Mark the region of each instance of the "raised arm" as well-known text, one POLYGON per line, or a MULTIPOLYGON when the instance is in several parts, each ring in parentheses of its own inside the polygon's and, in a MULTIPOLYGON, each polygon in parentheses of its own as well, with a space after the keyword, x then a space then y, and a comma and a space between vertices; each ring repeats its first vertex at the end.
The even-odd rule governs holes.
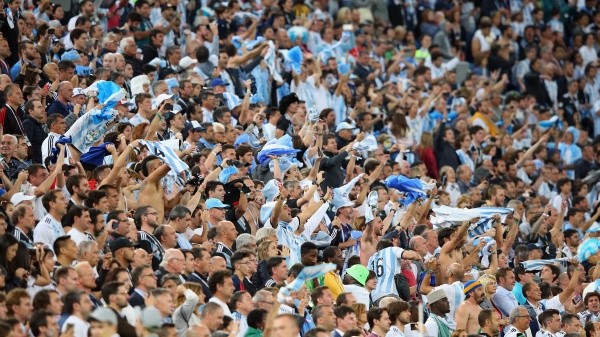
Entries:
POLYGON ((59 148, 59 152, 57 161, 56 165, 54 169, 46 179, 39 186, 34 189, 34 194, 38 197, 42 196, 49 191, 52 185, 57 177, 62 171, 65 157, 64 156, 65 150, 65 146, 61 144, 55 145, 59 148))

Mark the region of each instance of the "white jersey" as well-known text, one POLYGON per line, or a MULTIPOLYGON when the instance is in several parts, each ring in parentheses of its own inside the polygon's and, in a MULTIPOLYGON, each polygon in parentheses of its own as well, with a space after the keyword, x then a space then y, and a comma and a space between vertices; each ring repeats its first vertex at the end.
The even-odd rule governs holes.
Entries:
POLYGON ((529 328, 524 332, 519 331, 518 329, 511 325, 510 325, 505 329, 505 333, 504 337, 522 337, 520 336, 529 337, 533 337, 530 328, 529 328))
POLYGON ((55 220, 50 214, 47 214, 36 226, 34 229, 34 233, 33 238, 35 243, 41 242, 48 246, 49 249, 53 250, 53 245, 55 240, 59 237, 65 235, 64 229, 59 221, 55 220))
POLYGON ((368 268, 376 273, 377 281, 377 287, 372 292, 372 300, 375 301, 386 295, 391 294, 398 295, 394 279, 394 275, 401 273, 401 260, 403 249, 396 247, 389 247, 375 253, 368 261, 368 268))

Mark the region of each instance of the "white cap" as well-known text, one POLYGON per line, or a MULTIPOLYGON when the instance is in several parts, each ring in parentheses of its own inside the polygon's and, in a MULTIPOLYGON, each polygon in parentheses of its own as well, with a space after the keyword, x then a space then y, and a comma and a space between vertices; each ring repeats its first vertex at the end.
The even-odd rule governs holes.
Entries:
POLYGON ((165 100, 170 99, 174 96, 172 95, 166 94, 162 94, 157 97, 156 98, 154 102, 154 109, 158 109, 165 100))
POLYGON ((83 88, 75 88, 73 89, 73 93, 72 97, 74 97, 78 95, 84 95, 85 97, 85 93, 83 88))
POLYGON ((22 202, 26 201, 30 201, 34 199, 36 197, 32 196, 26 195, 22 192, 17 192, 19 193, 16 193, 11 197, 10 202, 15 206, 16 206, 22 202))
POLYGON ((186 69, 195 64, 198 62, 197 59, 192 59, 191 57, 187 56, 186 56, 182 58, 179 63, 179 66, 185 69, 186 69))
POLYGON ((357 128, 353 126, 353 125, 347 122, 343 122, 339 124, 338 124, 336 128, 336 133, 342 130, 353 130, 357 128))

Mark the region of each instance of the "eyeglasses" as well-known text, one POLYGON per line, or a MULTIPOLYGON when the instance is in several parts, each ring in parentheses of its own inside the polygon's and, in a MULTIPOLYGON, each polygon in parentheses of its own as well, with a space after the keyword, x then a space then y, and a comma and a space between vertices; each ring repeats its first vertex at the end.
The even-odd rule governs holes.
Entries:
POLYGON ((274 305, 274 302, 262 301, 258 301, 258 302, 267 304, 272 305, 274 305))

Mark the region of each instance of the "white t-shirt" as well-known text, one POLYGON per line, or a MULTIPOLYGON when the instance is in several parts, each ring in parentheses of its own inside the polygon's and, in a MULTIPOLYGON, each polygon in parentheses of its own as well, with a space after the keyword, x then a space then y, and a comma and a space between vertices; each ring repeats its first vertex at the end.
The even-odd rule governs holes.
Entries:
POLYGON ((71 315, 65 321, 62 327, 61 333, 62 332, 63 334, 66 330, 69 324, 73 324, 74 328, 74 332, 73 337, 88 337, 88 330, 90 326, 90 324, 75 316, 71 315))
POLYGON ((65 234, 64 230, 60 222, 55 219, 48 213, 36 226, 34 229, 34 233, 33 238, 35 243, 39 242, 43 243, 48 246, 52 251, 53 245, 56 239, 61 236, 64 236, 65 234))
POLYGON ((230 310, 227 304, 222 301, 216 297, 214 296, 210 298, 209 302, 212 302, 218 304, 223 310, 225 315, 230 317, 233 318, 230 310))

